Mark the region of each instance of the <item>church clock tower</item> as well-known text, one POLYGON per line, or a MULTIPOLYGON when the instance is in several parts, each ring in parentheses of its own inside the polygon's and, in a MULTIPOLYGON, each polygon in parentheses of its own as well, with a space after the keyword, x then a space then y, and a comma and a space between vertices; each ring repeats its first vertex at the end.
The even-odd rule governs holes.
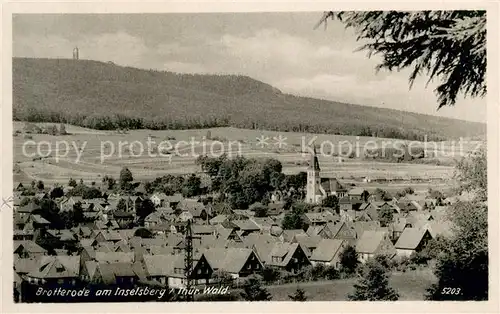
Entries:
POLYGON ((319 200, 318 196, 321 196, 320 187, 320 170, 319 163, 316 152, 316 148, 314 145, 313 149, 313 153, 311 156, 311 160, 307 170, 307 174, 306 197, 306 203, 310 203, 314 204, 318 202, 319 200))

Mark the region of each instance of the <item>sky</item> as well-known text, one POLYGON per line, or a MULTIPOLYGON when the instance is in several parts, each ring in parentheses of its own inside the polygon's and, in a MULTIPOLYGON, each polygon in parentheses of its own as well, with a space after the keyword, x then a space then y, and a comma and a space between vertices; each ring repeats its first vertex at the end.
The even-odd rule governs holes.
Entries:
POLYGON ((71 58, 73 47, 78 46, 81 59, 111 61, 115 64, 140 68, 165 70, 182 73, 218 73, 246 75, 272 85, 286 93, 370 106, 382 107, 473 121, 486 122, 486 98, 470 99, 459 98, 455 106, 437 110, 437 98, 433 91, 438 84, 434 82, 427 83, 427 76, 419 77, 410 90, 408 79, 410 70, 395 72, 382 71, 376 72, 375 68, 381 59, 377 56, 368 57, 366 51, 355 51, 364 43, 356 41, 356 35, 350 30, 345 30, 341 22, 331 21, 326 28, 313 29, 321 17, 322 12, 296 12, 292 13, 210 13, 188 14, 183 13, 157 14, 26 14, 13 16, 13 57, 59 58, 71 58))

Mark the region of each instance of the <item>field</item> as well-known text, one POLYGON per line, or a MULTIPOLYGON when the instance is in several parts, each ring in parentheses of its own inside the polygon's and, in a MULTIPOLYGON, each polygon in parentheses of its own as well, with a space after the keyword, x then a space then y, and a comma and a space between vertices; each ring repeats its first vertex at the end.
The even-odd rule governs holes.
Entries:
MULTIPOLYGON (((294 294, 298 286, 304 290, 309 301, 343 301, 347 300, 347 295, 353 292, 353 286, 356 281, 355 278, 341 280, 327 281, 280 285, 268 287, 269 291, 273 296, 273 301, 290 301, 288 295, 294 294)), ((415 271, 410 271, 403 273, 393 273, 390 278, 390 284, 400 295, 399 301, 415 301, 424 300, 425 291, 431 284, 435 282, 435 276, 428 270, 419 270, 415 271)))
MULTIPOLYGON (((240 154, 247 157, 271 157, 282 161, 284 173, 295 173, 306 170, 309 157, 308 145, 315 139, 316 145, 320 145, 320 163, 323 177, 336 177, 346 183, 351 183, 368 188, 376 188, 381 184, 372 181, 380 178, 396 181, 382 183, 385 189, 399 190, 405 186, 411 185, 417 190, 425 190, 430 186, 449 186, 449 180, 453 174, 453 161, 476 146, 475 142, 464 143, 462 151, 450 142, 441 142, 436 145, 428 143, 426 150, 438 150, 438 158, 448 161, 448 166, 420 163, 390 163, 346 157, 349 150, 362 152, 363 147, 383 146, 390 147, 403 141, 379 138, 285 132, 262 131, 232 128, 154 131, 148 130, 131 130, 125 134, 114 131, 100 131, 67 125, 66 129, 69 135, 52 136, 45 134, 31 134, 31 139, 21 133, 14 137, 14 160, 18 165, 14 175, 14 182, 29 182, 33 180, 43 180, 46 184, 66 183, 70 177, 88 182, 100 182, 103 175, 110 175, 117 178, 121 168, 125 166, 131 170, 136 180, 153 179, 164 174, 185 174, 201 171, 195 162, 197 156, 206 154, 216 156, 225 153, 234 156, 240 154), (170 154, 159 154, 152 149, 165 140, 162 147, 170 150, 170 154), (332 147, 334 152, 340 153, 341 157, 332 154, 332 147), (372 182, 365 182, 364 178, 370 178, 372 182), (211 140, 205 139, 209 132, 211 140)), ((14 130, 23 130, 24 122, 14 122, 14 130)), ((423 147, 424 143, 415 143, 423 147)))

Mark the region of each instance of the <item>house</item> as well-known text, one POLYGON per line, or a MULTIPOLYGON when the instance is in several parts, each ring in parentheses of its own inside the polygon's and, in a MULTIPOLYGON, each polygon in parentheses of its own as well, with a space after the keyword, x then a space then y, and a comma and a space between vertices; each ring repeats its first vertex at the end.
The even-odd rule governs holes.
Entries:
POLYGON ((297 235, 301 235, 306 236, 307 234, 304 230, 300 229, 293 229, 291 230, 283 230, 283 232, 279 237, 282 242, 291 242, 294 238, 297 235))
POLYGON ((41 247, 33 241, 14 241, 14 254, 18 256, 20 258, 39 258, 43 256, 47 255, 47 250, 41 247))
POLYGON ((21 230, 22 230, 28 221, 29 220, 29 216, 23 216, 19 214, 21 213, 15 212, 14 215, 13 221, 14 225, 14 229, 21 230))
MULTIPOLYGON (((171 255, 144 255, 144 263, 148 280, 153 280, 170 288, 185 288, 186 280, 184 268, 184 255, 171 255)), ((203 284, 208 284, 209 280, 213 273, 213 270, 209 263, 203 254, 196 253, 194 257, 194 263, 191 277, 194 281, 194 285, 203 284)))
POLYGON ((394 246, 390 240, 388 233, 384 231, 373 231, 365 231, 358 240, 356 244, 356 250, 359 255, 359 261, 363 263, 369 259, 377 255, 385 255, 391 258, 396 254, 396 250, 394 246))
POLYGON ((266 267, 272 267, 282 269, 296 274, 302 268, 311 264, 307 256, 308 254, 299 243, 275 242, 268 244, 256 244, 254 247, 259 257, 261 257, 266 267))
POLYGON ((340 256, 344 249, 348 246, 348 242, 344 240, 330 239, 322 239, 318 244, 317 248, 312 254, 310 258, 312 265, 314 266, 318 264, 321 264, 325 266, 333 266, 338 269, 340 265, 340 256))
POLYGON ((221 224, 225 222, 229 221, 228 216, 223 214, 221 214, 214 217, 215 218, 210 219, 209 223, 212 225, 216 225, 221 224))
POLYGON ((112 215, 114 217, 113 218, 120 227, 121 228, 128 228, 129 225, 134 221, 135 217, 134 213, 133 212, 121 211, 114 211, 112 215))
POLYGON ((224 240, 222 241, 227 241, 231 240, 232 241, 240 242, 242 241, 242 237, 240 236, 235 228, 226 228, 221 225, 217 225, 214 231, 214 235, 218 238, 224 240))
POLYGON ((268 217, 252 217, 248 219, 253 222, 259 228, 260 232, 265 233, 269 233, 272 231, 273 227, 279 227, 279 226, 272 218, 268 217))
POLYGON ((225 271, 234 278, 246 277, 257 272, 261 272, 264 266, 262 262, 252 249, 244 248, 209 248, 211 249, 206 249, 201 252, 206 258, 208 262, 214 271, 221 270, 225 271))
POLYGON ((448 220, 443 220, 445 221, 429 221, 422 225, 421 228, 423 229, 427 229, 430 233, 433 238, 437 238, 435 237, 440 236, 447 238, 449 238, 453 236, 453 224, 452 222, 448 220))
POLYGON ((164 201, 166 197, 167 197, 165 193, 161 192, 155 192, 150 198, 150 199, 156 207, 165 206, 164 201))
POLYGON ((212 235, 215 233, 215 229, 214 226, 210 225, 206 225, 194 224, 192 225, 191 226, 192 234, 197 236, 206 235, 212 235))
POLYGON ((369 196, 369 192, 363 188, 357 187, 350 190, 349 189, 348 196, 349 200, 353 203, 362 203, 367 201, 369 196))
POLYGON ((407 213, 416 211, 420 210, 418 208, 413 201, 403 200, 401 200, 396 203, 396 204, 400 209, 401 212, 403 212, 407 213))
POLYGON ((43 256, 37 268, 28 273, 26 276, 28 282, 38 284, 75 286, 79 280, 80 260, 80 256, 43 256))
POLYGON ((398 256, 409 256, 413 253, 421 251, 432 238, 432 236, 428 229, 414 228, 405 228, 395 245, 396 251, 398 256))
POLYGON ((25 188, 24 187, 22 183, 20 183, 15 187, 14 191, 24 191, 25 188))
POLYGON ((176 194, 169 196, 162 192, 155 192, 150 198, 156 207, 169 207, 175 209, 179 203, 183 200, 183 198, 181 194, 176 194))
POLYGON ((204 204, 194 199, 182 199, 184 200, 180 201, 177 207, 183 212, 189 212, 194 220, 197 221, 204 222, 209 221, 210 218, 212 218, 211 213, 208 212, 204 204))
POLYGON ((150 228, 157 225, 162 223, 166 221, 165 217, 164 216, 161 212, 155 211, 145 217, 144 221, 144 225, 146 228, 150 228))
POLYGON ((242 232, 241 236, 245 236, 251 233, 260 231, 260 229, 254 222, 249 219, 245 219, 247 220, 236 220, 230 221, 235 225, 235 229, 238 231, 242 231, 242 232))
POLYGON ((357 238, 356 232, 352 224, 349 224, 345 222, 341 222, 337 223, 330 223, 326 225, 324 229, 317 234, 323 238, 330 239, 344 240, 350 243, 354 243, 357 238))
POLYGON ((95 251, 95 256, 94 258, 97 262, 102 263, 109 263, 107 264, 114 263, 126 263, 131 264, 135 261, 135 257, 133 252, 101 252, 95 251))
POLYGON ((38 205, 33 202, 29 202, 27 205, 21 206, 17 209, 17 213, 19 214, 21 218, 24 218, 31 215, 34 212, 41 209, 39 205, 38 205))
POLYGON ((306 225, 311 226, 317 226, 324 225, 328 222, 325 218, 321 213, 317 213, 310 212, 303 214, 303 220, 306 225))
POLYGON ((28 221, 30 221, 35 229, 47 229, 50 224, 50 222, 45 219, 38 214, 33 215, 29 216, 28 221))
POLYGON ((315 251, 318 245, 321 241, 323 239, 321 236, 315 235, 294 235, 296 236, 292 239, 292 243, 298 243, 307 250, 305 250, 308 256, 309 259, 311 255, 314 251, 315 251))
POLYGON ((389 224, 388 228, 390 235, 391 240, 394 244, 397 241, 405 229, 405 228, 410 227, 412 226, 405 221, 402 221, 398 222, 394 222, 390 224, 389 224))
POLYGON ((146 277, 145 271, 140 263, 118 262, 106 263, 98 262, 96 266, 97 266, 92 277, 93 282, 102 284, 106 285, 133 286, 141 280, 145 279, 146 277))
POLYGON ((123 239, 120 234, 120 233, 114 230, 99 230, 96 235, 94 239, 98 242, 102 242, 111 241, 116 243, 117 242, 123 240, 123 239))

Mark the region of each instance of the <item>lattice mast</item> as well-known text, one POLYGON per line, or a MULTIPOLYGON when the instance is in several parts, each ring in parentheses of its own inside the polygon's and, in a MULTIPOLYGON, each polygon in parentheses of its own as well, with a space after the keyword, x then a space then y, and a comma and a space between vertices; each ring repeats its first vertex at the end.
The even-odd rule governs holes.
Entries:
POLYGON ((184 273, 186 285, 186 290, 187 292, 186 297, 186 301, 193 301, 194 295, 190 293, 192 286, 192 281, 193 257, 193 239, 191 225, 191 220, 189 219, 187 223, 185 234, 185 245, 184 268, 184 273))

